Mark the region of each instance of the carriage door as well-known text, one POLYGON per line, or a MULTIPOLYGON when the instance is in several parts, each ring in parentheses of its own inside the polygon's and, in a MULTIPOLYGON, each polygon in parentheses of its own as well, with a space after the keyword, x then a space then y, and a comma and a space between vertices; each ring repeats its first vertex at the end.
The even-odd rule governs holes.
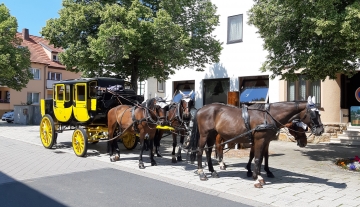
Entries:
POLYGON ((90 117, 89 118, 87 103, 87 96, 86 83, 76 83, 74 87, 74 101, 73 112, 75 119, 79 121, 80 122, 84 122, 88 121, 90 117))
POLYGON ((56 84, 54 88, 54 112, 55 116, 58 121, 64 122, 68 121, 71 115, 71 108, 69 116, 65 107, 65 85, 63 84, 56 84))

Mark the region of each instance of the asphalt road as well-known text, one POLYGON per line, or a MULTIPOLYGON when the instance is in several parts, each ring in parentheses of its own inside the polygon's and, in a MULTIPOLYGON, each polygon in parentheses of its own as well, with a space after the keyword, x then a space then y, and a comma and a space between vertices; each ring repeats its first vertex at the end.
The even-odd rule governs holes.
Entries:
MULTIPOLYGON (((52 150, 47 150, 42 147, 23 142, 2 137, 0 129, 0 207, 19 207, 34 206, 39 207, 44 206, 48 207, 63 206, 85 207, 114 206, 144 206, 148 207, 191 206, 203 207, 214 206, 250 206, 244 204, 183 187, 159 180, 150 178, 113 168, 111 164, 95 160, 77 157, 69 153, 63 153, 52 150)), ((255 202, 244 198, 244 202, 253 203, 255 202)), ((175 180, 171 182, 179 182, 175 180)))

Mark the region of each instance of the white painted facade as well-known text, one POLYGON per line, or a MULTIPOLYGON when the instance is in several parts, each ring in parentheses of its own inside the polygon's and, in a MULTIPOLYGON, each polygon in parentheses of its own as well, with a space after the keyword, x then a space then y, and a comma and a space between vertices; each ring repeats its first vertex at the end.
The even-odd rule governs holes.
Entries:
MULTIPOLYGON (((258 30, 253 26, 248 25, 248 17, 247 12, 253 5, 253 0, 225 0, 211 0, 217 7, 217 12, 219 15, 220 24, 214 32, 218 40, 223 43, 223 50, 222 50, 219 63, 208 65, 204 72, 198 72, 191 68, 187 68, 177 71, 175 75, 171 75, 169 79, 166 82, 165 93, 157 93, 157 80, 152 78, 147 80, 146 84, 145 99, 153 97, 156 92, 159 96, 165 97, 166 96, 171 97, 173 92, 173 82, 176 81, 195 80, 196 102, 194 107, 199 108, 203 106, 203 95, 202 91, 203 79, 230 78, 230 91, 239 91, 239 77, 269 75, 270 73, 263 73, 259 70, 266 57, 267 53, 263 48, 263 41, 256 32, 258 30), (238 43, 227 44, 228 16, 243 14, 243 41, 238 43)), ((279 101, 279 79, 269 80, 269 81, 269 102, 275 102, 279 101)))

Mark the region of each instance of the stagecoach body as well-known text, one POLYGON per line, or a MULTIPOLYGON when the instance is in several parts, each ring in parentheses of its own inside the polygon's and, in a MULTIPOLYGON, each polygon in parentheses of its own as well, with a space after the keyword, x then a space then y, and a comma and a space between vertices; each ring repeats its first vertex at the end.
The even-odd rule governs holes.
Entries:
MULTIPOLYGON (((67 130, 74 130, 72 141, 73 148, 76 155, 85 157, 88 143, 97 143, 101 139, 107 139, 107 112, 112 108, 120 104, 131 105, 142 102, 144 100, 143 96, 136 95, 135 91, 130 88, 124 80, 112 78, 99 77, 97 78, 86 78, 60 81, 53 84, 53 94, 51 99, 41 99, 41 109, 42 119, 40 125, 40 137, 45 148, 52 148, 56 142, 57 134, 67 130)), ((127 149, 134 149, 137 143, 136 136, 132 134, 125 134, 120 137, 127 149)))

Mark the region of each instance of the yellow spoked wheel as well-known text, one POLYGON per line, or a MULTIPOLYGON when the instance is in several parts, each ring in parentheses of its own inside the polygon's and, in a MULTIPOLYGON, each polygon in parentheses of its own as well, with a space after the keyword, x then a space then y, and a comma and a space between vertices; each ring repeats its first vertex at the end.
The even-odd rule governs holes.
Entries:
POLYGON ((40 138, 42 143, 45 148, 51 149, 53 146, 55 142, 56 138, 55 127, 53 119, 50 115, 46 114, 42 117, 40 124, 40 138))
POLYGON ((85 156, 87 152, 88 142, 88 136, 84 128, 78 128, 73 132, 72 139, 72 144, 73 150, 77 156, 82 157, 84 157, 85 156))
POLYGON ((136 135, 132 133, 126 133, 121 136, 121 137, 123 144, 127 150, 131 150, 135 148, 137 145, 138 141, 136 135))

